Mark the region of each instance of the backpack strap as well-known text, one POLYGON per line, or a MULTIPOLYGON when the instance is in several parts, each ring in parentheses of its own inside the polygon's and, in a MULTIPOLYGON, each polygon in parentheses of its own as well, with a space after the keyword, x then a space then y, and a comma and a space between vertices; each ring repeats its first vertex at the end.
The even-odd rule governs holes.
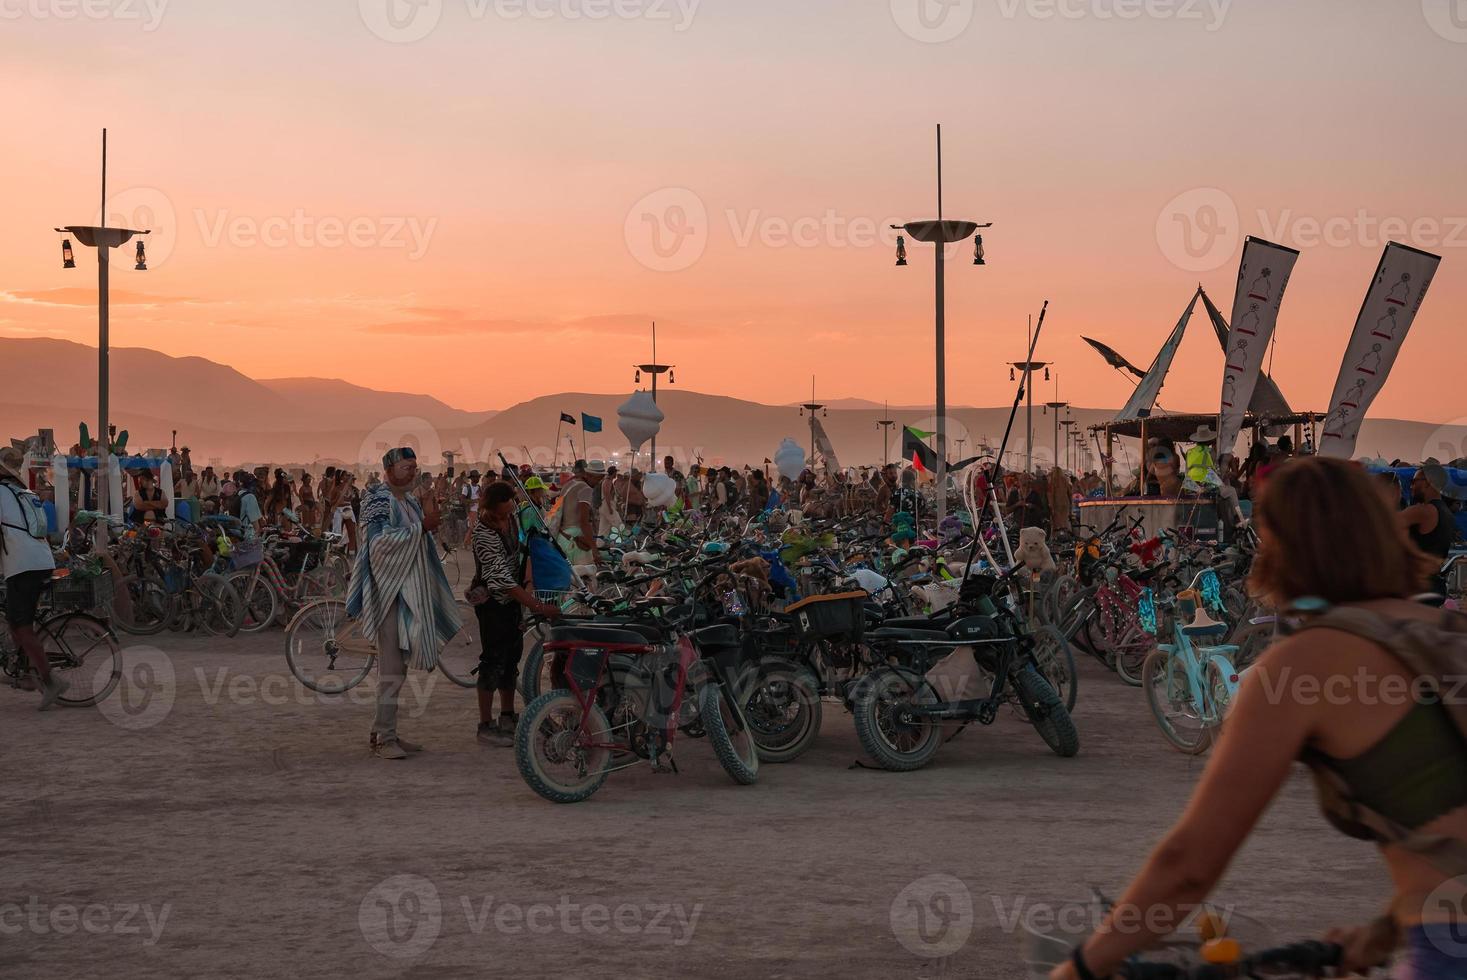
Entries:
MULTIPOLYGON (((1447 611, 1439 621, 1392 620, 1359 607, 1335 607, 1303 624, 1299 631, 1328 628, 1358 636, 1384 648, 1404 664, 1414 679, 1427 679, 1432 686, 1421 693, 1436 697, 1435 703, 1441 704, 1440 680, 1447 665, 1443 656, 1454 650, 1464 654, 1462 667, 1467 668, 1467 616, 1447 611)), ((1378 841, 1403 848, 1422 857, 1439 870, 1452 877, 1467 875, 1467 842, 1454 837, 1408 828, 1360 802, 1342 776, 1330 766, 1312 766, 1323 807, 1332 816, 1370 832, 1378 841)), ((1467 708, 1444 705, 1458 731, 1467 739, 1467 708)))

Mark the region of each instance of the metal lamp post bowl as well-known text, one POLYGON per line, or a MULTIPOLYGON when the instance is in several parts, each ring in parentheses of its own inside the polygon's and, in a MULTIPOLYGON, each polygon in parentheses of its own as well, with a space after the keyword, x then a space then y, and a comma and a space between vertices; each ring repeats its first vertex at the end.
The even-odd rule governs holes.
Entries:
POLYGON ((963 220, 930 219, 891 226, 894 230, 902 230, 915 241, 936 245, 936 357, 937 391, 936 396, 937 518, 939 522, 946 516, 947 488, 945 396, 945 245, 967 240, 981 228, 990 227, 991 223, 985 224, 963 220))
POLYGON ((110 306, 109 295, 110 251, 128 242, 136 236, 149 234, 151 230, 71 225, 54 229, 59 233, 68 233, 81 244, 98 250, 99 272, 99 423, 98 439, 103 440, 98 452, 97 491, 98 509, 105 513, 109 510, 108 466, 111 450, 109 431, 109 396, 110 392, 109 351, 110 306))

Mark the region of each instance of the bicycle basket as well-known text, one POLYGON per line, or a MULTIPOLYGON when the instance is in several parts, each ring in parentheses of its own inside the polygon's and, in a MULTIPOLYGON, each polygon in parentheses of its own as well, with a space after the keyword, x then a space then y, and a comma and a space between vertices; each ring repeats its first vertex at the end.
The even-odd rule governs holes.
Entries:
POLYGON ((238 570, 252 567, 261 563, 264 557, 264 550, 261 543, 254 541, 246 541, 234 545, 230 559, 232 569, 238 570))
POLYGON ((77 572, 55 580, 51 593, 52 606, 58 610, 70 610, 88 612, 110 608, 113 596, 113 584, 110 574, 104 571, 99 574, 89 574, 77 572))
POLYGON ((578 599, 576 592, 569 590, 542 590, 536 589, 535 596, 539 601, 556 606, 565 615, 575 617, 590 616, 594 614, 593 610, 578 599))
POLYGON ((814 596, 788 606, 785 610, 801 639, 817 639, 836 636, 854 640, 861 639, 865 624, 864 605, 868 595, 863 591, 814 596))

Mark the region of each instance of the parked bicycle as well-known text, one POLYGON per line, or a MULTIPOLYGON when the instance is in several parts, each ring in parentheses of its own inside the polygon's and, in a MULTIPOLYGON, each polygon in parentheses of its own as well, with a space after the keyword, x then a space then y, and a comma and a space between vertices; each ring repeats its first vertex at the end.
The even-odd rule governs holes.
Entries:
MULTIPOLYGON (((65 593, 66 569, 60 569, 61 575, 52 579, 48 595, 42 598, 42 611, 33 627, 52 672, 66 680, 70 686, 57 699, 59 703, 71 706, 89 706, 101 701, 115 690, 121 677, 121 651, 116 637, 107 621, 99 616, 69 608, 64 600, 57 602, 65 593)), ((15 643, 7 624, 0 623, 0 671, 11 686, 22 689, 36 689, 39 685, 30 661, 15 643)), ((0 581, 0 608, 4 607, 5 585, 0 581)))

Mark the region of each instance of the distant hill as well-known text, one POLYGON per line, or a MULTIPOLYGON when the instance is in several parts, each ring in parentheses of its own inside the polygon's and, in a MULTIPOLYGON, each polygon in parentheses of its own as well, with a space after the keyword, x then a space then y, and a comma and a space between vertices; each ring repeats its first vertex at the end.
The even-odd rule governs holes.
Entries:
MULTIPOLYGON (((822 403, 829 409, 850 410, 861 410, 882 409, 887 406, 880 402, 862 398, 849 397, 833 399, 822 403)), ((900 405, 889 406, 889 410, 893 412, 929 412, 933 409, 930 403, 924 406, 900 405)), ((798 408, 806 402, 790 402, 789 407, 798 408)), ((953 405, 949 408, 968 408, 972 406, 953 405)))
MULTIPOLYGON (((583 454, 605 457, 628 451, 617 425, 617 409, 630 394, 558 393, 532 399, 497 413, 467 413, 426 394, 380 392, 342 381, 308 378, 254 380, 226 366, 200 358, 177 358, 147 349, 123 348, 112 351, 111 418, 129 432, 132 449, 167 448, 176 427, 180 444, 192 447, 196 459, 236 463, 305 464, 332 459, 373 463, 389 447, 408 443, 434 464, 448 451, 462 464, 494 462, 499 451, 517 463, 528 453, 540 464, 583 454), (564 426, 558 447, 555 438, 561 412, 601 416, 605 431, 583 437, 579 427, 564 426)), ((71 446, 81 419, 95 426, 97 349, 58 339, 0 338, 5 384, 0 390, 0 442, 51 427, 62 446, 71 446)), ((711 464, 761 463, 788 436, 808 451, 811 428, 797 407, 768 405, 674 388, 658 394, 666 417, 657 445, 659 456, 671 451, 681 466, 698 457, 711 464)), ((1467 456, 1467 428, 1391 419, 1367 419, 1359 443, 1360 454, 1413 460, 1467 456)), ((883 458, 882 405, 863 399, 833 399, 822 420, 844 465, 870 464, 883 458)), ((950 452, 955 457, 973 455, 1001 441, 1009 408, 951 408, 950 452)), ((889 417, 897 421, 885 446, 888 459, 900 456, 901 424, 933 429, 930 407, 891 407, 889 417)), ((1054 417, 1035 409, 1034 440, 1037 457, 1049 461, 1054 443, 1054 417)), ((1072 411, 1082 428, 1113 417, 1115 409, 1079 408, 1072 411)), ((1025 417, 1020 411, 1009 448, 1020 455, 1025 447, 1025 417)), ((1095 442, 1089 441, 1080 462, 1085 468, 1097 466, 1095 442)), ((1135 446, 1120 449, 1123 467, 1134 465, 1135 446)))
POLYGON ((315 413, 319 426, 348 428, 358 424, 364 415, 379 415, 387 411, 397 415, 422 417, 444 427, 468 427, 484 422, 496 413, 472 413, 453 408, 429 395, 377 391, 340 380, 313 378, 262 379, 258 383, 298 406, 300 410, 315 413))

